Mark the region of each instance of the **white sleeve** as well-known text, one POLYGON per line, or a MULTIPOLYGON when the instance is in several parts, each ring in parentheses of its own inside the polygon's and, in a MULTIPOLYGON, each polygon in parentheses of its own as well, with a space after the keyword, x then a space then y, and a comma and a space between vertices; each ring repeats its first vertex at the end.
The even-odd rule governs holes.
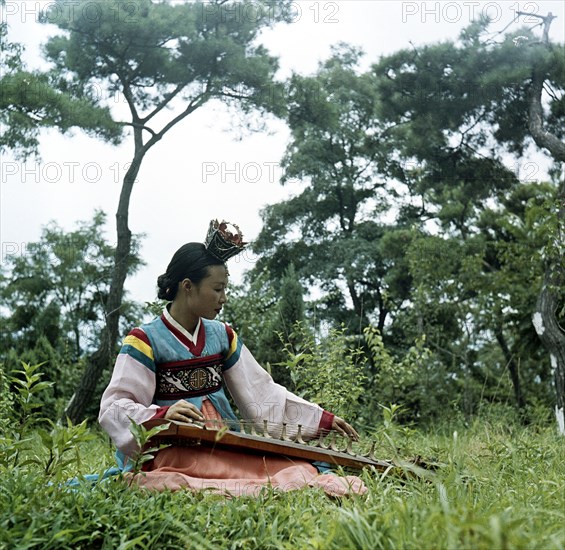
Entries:
POLYGON ((150 369, 129 355, 123 353, 118 355, 111 380, 101 399, 99 421, 104 430, 109 434, 116 447, 127 456, 132 456, 139 449, 130 430, 131 420, 139 424, 153 417, 156 413, 159 407, 152 404, 156 384, 155 375, 150 369))
POLYGON ((324 411, 320 406, 302 399, 275 382, 267 371, 260 366, 244 344, 241 350, 240 357, 234 365, 224 372, 224 378, 227 387, 244 420, 251 421, 259 431, 264 428, 264 420, 268 420, 269 434, 275 437, 280 436, 283 422, 287 424, 287 434, 291 436, 296 434, 298 425, 302 425, 302 435, 306 438, 315 437, 318 432, 324 411))

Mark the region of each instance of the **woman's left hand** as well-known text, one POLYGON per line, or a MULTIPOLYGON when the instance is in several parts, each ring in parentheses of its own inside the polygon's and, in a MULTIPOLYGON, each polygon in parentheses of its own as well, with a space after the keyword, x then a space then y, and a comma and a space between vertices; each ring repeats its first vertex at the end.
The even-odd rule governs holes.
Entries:
POLYGON ((339 417, 335 416, 332 423, 332 430, 336 431, 345 437, 349 437, 354 441, 359 441, 359 435, 353 427, 345 421, 339 417))

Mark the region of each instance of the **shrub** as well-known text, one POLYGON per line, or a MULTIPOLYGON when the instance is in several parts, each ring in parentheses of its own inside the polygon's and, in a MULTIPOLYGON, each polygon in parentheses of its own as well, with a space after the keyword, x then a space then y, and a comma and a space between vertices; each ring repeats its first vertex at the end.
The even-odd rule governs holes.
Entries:
POLYGON ((353 418, 360 413, 360 398, 365 390, 366 377, 365 373, 366 357, 362 349, 351 346, 350 340, 345 333, 345 329, 331 329, 327 336, 318 341, 300 322, 294 325, 294 329, 290 336, 290 341, 296 342, 293 346, 288 343, 285 347, 288 357, 284 364, 289 369, 292 382, 296 393, 308 400, 318 403, 328 411, 345 418, 353 418))

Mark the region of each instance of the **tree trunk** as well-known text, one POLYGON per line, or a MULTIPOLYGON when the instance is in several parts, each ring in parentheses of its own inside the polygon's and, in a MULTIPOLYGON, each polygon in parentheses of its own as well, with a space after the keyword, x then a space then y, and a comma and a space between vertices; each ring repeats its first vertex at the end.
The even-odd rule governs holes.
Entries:
POLYGON ((535 312, 532 318, 535 329, 544 346, 549 352, 556 394, 556 400, 555 411, 559 432, 565 436, 565 332, 557 321, 556 312, 558 305, 558 296, 552 269, 548 268, 545 275, 543 286, 538 298, 535 312))
MULTIPOLYGON (((94 397, 97 383, 105 369, 109 369, 114 361, 115 349, 119 333, 120 310, 122 306, 123 290, 130 262, 131 244, 131 232, 128 226, 129 206, 132 190, 145 154, 174 126, 204 104, 212 96, 208 88, 190 102, 185 110, 170 120, 157 134, 143 125, 169 103, 170 97, 155 107, 152 114, 147 116, 143 121, 139 118, 127 82, 122 89, 132 111, 134 143, 134 157, 123 181, 116 217, 117 231, 117 241, 114 266, 106 308, 105 326, 102 332, 100 346, 88 359, 86 369, 72 398, 64 414, 68 418, 74 423, 84 420, 86 410, 94 397), (143 140, 144 130, 151 132, 151 137, 145 144, 143 140)), ((175 96, 182 88, 178 87, 175 96)))
POLYGON ((72 398, 64 414, 68 418, 74 423, 78 423, 84 419, 86 411, 95 394, 96 386, 104 370, 109 369, 114 361, 115 347, 119 334, 120 309, 122 305, 123 291, 130 261, 131 241, 131 232, 128 226, 129 205, 132 189, 140 168, 142 159, 146 150, 136 148, 137 152, 133 161, 124 178, 118 207, 116 215, 117 229, 117 242, 114 266, 109 293, 105 308, 106 312, 105 326, 102 331, 100 344, 98 348, 92 355, 88 357, 86 369, 72 398))
MULTIPOLYGON (((549 353, 556 391, 556 402, 555 411, 559 432, 565 436, 565 330, 559 325, 557 314, 563 295, 563 285, 565 281, 565 268, 562 255, 565 223, 565 182, 563 182, 557 196, 557 222, 554 251, 549 253, 543 284, 532 319, 535 329, 543 344, 549 353)), ((556 161, 565 162, 565 144, 555 135, 547 131, 544 125, 544 113, 542 103, 542 95, 544 83, 544 74, 543 67, 534 67, 529 98, 529 109, 528 126, 535 143, 541 148, 547 149, 556 161)), ((536 16, 543 20, 544 28, 542 47, 549 47, 548 33, 550 25, 554 17, 550 12, 547 16, 536 16)))
POLYGON ((508 346, 501 327, 500 326, 496 329, 495 334, 496 338, 501 348, 507 363, 510 374, 511 381, 513 386, 516 404, 519 411, 523 411, 525 404, 525 400, 522 392, 518 366, 508 346))
POLYGON ((362 297, 360 297, 355 288, 355 283, 353 279, 349 278, 347 280, 347 285, 353 304, 354 310, 357 315, 359 319, 359 333, 361 334, 364 327, 368 326, 369 324, 363 305, 363 301, 362 297))

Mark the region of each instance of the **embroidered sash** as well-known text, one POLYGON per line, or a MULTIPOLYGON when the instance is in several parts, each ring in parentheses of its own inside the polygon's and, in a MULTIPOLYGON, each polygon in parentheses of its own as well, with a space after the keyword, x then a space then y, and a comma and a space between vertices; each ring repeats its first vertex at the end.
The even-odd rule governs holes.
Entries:
POLYGON ((156 365, 156 390, 155 397, 160 400, 178 400, 184 398, 200 396, 216 392, 222 388, 222 369, 224 358, 223 353, 181 361, 163 363, 156 365))

